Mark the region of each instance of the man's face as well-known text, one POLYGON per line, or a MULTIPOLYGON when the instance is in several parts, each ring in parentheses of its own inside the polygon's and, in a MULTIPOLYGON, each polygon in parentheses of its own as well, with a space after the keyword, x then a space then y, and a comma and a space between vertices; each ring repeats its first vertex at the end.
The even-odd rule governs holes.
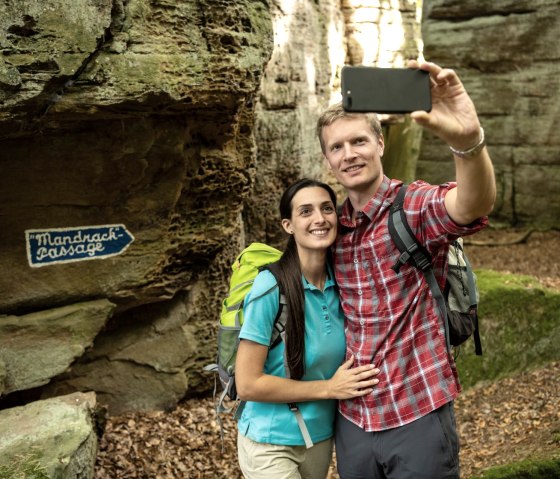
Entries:
POLYGON ((371 129, 366 118, 357 118, 341 118, 335 121, 330 125, 323 128, 322 135, 325 147, 324 155, 328 165, 338 182, 350 192, 373 194, 383 179, 381 160, 384 149, 384 143, 382 138, 378 138, 371 129))

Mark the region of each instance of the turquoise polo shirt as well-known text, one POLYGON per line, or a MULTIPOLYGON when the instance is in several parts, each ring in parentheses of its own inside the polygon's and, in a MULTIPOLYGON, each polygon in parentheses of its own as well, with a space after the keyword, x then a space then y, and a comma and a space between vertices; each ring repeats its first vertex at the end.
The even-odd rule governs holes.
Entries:
MULTIPOLYGON (((345 359, 345 341, 343 316, 337 289, 330 269, 323 293, 302 276, 304 286, 305 308, 305 373, 302 380, 322 380, 331 378, 345 359)), ((301 445, 305 444, 294 414, 285 403, 271 403, 247 401, 238 423, 238 429, 245 436, 257 442, 281 445, 301 445)), ((268 270, 263 270, 256 278, 252 288, 246 299, 244 310, 244 323, 241 328, 240 337, 268 346, 272 335, 273 322, 279 307, 279 296, 275 278, 268 270)), ((334 420, 337 404, 336 400, 303 401, 298 405, 313 442, 320 442, 333 436, 334 420)), ((284 342, 280 343, 270 350, 264 366, 264 373, 281 377, 286 377, 284 362, 284 342)))

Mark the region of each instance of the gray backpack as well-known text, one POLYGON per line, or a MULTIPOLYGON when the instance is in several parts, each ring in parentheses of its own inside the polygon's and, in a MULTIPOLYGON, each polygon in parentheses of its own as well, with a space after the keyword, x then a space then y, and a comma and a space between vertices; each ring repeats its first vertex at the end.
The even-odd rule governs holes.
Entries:
POLYGON ((476 355, 483 355, 478 322, 478 308, 479 294, 476 282, 476 277, 464 251, 461 237, 450 244, 448 256, 448 270, 444 292, 440 289, 432 269, 432 257, 426 249, 417 239, 407 221, 403 206, 407 185, 403 185, 400 189, 390 211, 388 227, 391 238, 401 253, 396 263, 392 268, 397 274, 401 266, 407 263, 420 270, 424 275, 436 302, 441 317, 446 319, 444 323, 448 350, 452 347, 458 347, 472 335, 474 339, 476 355))

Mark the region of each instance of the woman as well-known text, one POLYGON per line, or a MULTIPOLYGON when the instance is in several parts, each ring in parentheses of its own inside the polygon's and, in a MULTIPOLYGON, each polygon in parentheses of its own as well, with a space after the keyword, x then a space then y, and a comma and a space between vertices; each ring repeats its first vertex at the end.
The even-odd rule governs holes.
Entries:
POLYGON ((353 357, 344 362, 345 348, 343 317, 333 273, 328 261, 330 247, 335 240, 337 232, 336 195, 327 184, 304 178, 288 187, 281 198, 280 209, 283 230, 290 235, 287 246, 278 264, 278 280, 287 302, 286 342, 269 349, 273 324, 279 305, 279 294, 275 277, 268 269, 259 273, 247 298, 236 363, 236 383, 238 396, 247 402, 238 423, 238 453, 241 470, 247 479, 301 478, 322 479, 326 477, 331 460, 336 400, 369 394, 377 381, 374 377, 379 371, 372 365, 351 368, 353 357), (296 402, 313 443, 312 448, 307 448, 295 413, 287 406, 296 402))

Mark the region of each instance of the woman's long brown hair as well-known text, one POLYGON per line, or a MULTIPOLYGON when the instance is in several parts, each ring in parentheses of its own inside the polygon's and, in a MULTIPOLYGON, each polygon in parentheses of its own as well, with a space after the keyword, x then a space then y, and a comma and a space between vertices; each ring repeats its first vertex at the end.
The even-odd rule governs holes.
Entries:
MULTIPOLYGON (((304 359, 305 353, 305 300, 301 267, 296 242, 293 235, 290 235, 284 252, 278 263, 278 279, 280 290, 284 292, 288 310, 288 314, 286 326, 286 342, 285 347, 287 363, 291 379, 301 379, 305 371, 305 363, 304 359)), ((312 179, 304 178, 292 184, 284 191, 280 203, 280 211, 281 219, 292 219, 293 208, 292 201, 295 194, 303 188, 318 187, 325 189, 328 193, 336 210, 336 195, 332 188, 326 184, 312 179)))

